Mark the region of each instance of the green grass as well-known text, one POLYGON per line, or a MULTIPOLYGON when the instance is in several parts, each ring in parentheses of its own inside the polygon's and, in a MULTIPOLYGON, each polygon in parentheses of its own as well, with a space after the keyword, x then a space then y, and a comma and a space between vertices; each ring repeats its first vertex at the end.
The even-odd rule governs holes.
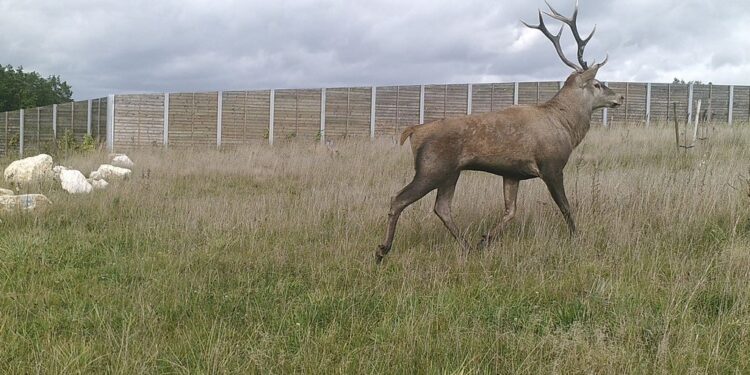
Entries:
MULTIPOLYGON (((340 156, 332 157, 324 148, 300 142, 229 150, 144 150, 128 153, 136 163, 134 178, 87 196, 70 196, 58 189, 44 190, 54 205, 42 213, 2 215, 0 226, 0 373, 531 373, 750 373, 750 200, 747 183, 750 129, 718 130, 692 151, 675 151, 671 129, 594 130, 571 158, 566 171, 566 185, 581 234, 570 239, 559 212, 540 181, 521 182, 518 214, 503 238, 489 250, 464 256, 432 211, 434 192, 404 212, 392 251, 378 268, 372 257, 382 238, 389 197, 412 178, 409 147, 398 148, 388 141, 339 143, 340 156)), ((502 216, 502 178, 479 173, 463 173, 454 202, 454 216, 473 243, 502 216)), ((60 163, 90 171, 107 155, 70 156, 60 163)))

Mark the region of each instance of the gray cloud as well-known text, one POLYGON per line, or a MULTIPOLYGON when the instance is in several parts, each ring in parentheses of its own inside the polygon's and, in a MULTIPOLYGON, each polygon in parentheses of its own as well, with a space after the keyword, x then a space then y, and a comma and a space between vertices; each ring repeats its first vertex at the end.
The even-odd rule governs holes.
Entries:
MULTIPOLYGON (((0 0, 0 63, 17 65, 46 74, 59 74, 73 86, 76 99, 126 92, 163 92, 296 87, 322 87, 425 83, 564 79, 570 70, 558 60, 549 42, 536 31, 525 29, 518 20, 536 22, 536 9, 545 7, 543 0, 525 3, 503 0, 471 0, 460 2, 418 0, 407 2, 391 0, 363 1, 311 0, 285 1, 124 1, 40 0, 32 2, 0 0)), ((722 83, 747 84, 750 76, 750 13, 744 1, 648 0, 614 1, 581 0, 579 24, 583 34, 597 24, 597 32, 587 51, 587 60, 601 59, 609 52, 610 62, 599 77, 605 80, 670 81, 675 77, 722 83)), ((571 13, 573 0, 550 0, 562 13, 571 13)), ((567 35, 563 39, 568 55, 574 57, 572 38, 567 35)))

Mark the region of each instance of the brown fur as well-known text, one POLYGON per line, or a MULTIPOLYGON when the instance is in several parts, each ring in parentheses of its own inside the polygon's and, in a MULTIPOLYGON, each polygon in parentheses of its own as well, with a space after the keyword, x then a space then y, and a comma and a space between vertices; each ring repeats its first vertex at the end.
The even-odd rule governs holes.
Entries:
POLYGON ((576 231, 563 186, 563 170, 573 149, 582 141, 589 128, 593 109, 620 105, 624 98, 594 79, 601 64, 584 71, 572 73, 560 91, 546 103, 532 106, 513 106, 500 111, 441 120, 406 128, 401 135, 401 144, 410 139, 416 173, 412 181, 392 199, 385 242, 378 247, 376 255, 378 262, 390 250, 399 216, 403 209, 433 190, 438 189, 435 212, 466 251, 470 246, 461 236, 451 217, 450 205, 461 170, 479 170, 503 176, 506 210, 502 221, 484 237, 480 244, 485 245, 502 232, 504 226, 515 216, 515 204, 519 181, 540 177, 546 184, 554 200, 559 207, 572 233, 576 231))

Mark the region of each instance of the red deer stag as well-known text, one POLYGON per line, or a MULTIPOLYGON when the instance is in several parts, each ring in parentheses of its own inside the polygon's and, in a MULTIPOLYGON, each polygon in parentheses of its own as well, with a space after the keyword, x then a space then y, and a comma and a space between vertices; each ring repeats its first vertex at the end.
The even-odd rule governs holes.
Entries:
POLYGON ((527 106, 514 106, 499 111, 440 120, 406 128, 401 135, 401 145, 409 137, 414 158, 415 176, 391 201, 385 241, 376 251, 376 259, 378 263, 391 249, 399 216, 404 209, 433 190, 438 189, 434 211, 465 251, 471 249, 460 233, 451 216, 451 202, 461 170, 485 171, 503 177, 505 212, 500 222, 481 239, 479 246, 485 246, 502 233, 504 228, 515 215, 519 182, 526 179, 541 178, 558 206, 572 235, 576 229, 564 188, 563 170, 573 150, 583 139, 590 127, 591 115, 594 110, 605 107, 618 107, 625 99, 594 78, 606 61, 590 66, 583 59, 583 52, 595 30, 586 38, 581 38, 576 26, 578 3, 571 18, 561 15, 548 4, 551 12, 545 14, 564 23, 556 36, 549 32, 539 10, 539 26, 524 25, 541 31, 551 41, 563 62, 575 70, 552 99, 543 104, 527 106), (578 65, 565 58, 560 43, 560 38, 565 25, 569 26, 577 44, 578 65))

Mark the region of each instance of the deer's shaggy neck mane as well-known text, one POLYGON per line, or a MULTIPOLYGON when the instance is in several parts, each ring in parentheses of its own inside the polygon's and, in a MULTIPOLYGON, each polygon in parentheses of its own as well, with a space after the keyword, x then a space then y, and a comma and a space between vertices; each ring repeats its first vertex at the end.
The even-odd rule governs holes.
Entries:
POLYGON ((590 123, 593 110, 593 103, 587 98, 583 96, 581 90, 578 90, 572 83, 566 82, 562 89, 551 99, 542 105, 550 112, 550 117, 566 129, 570 135, 572 144, 575 148, 583 139, 590 128, 590 123))

